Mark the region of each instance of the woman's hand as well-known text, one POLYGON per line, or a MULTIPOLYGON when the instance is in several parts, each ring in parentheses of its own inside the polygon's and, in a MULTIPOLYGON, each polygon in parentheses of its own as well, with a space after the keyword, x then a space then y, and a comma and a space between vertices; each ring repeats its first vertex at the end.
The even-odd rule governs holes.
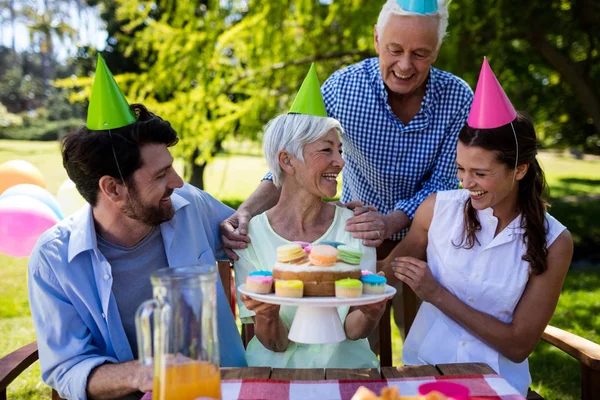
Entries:
POLYGON ((429 267, 425 262, 412 257, 396 257, 391 264, 396 278, 410 286, 417 296, 424 301, 431 303, 435 305, 435 301, 439 298, 443 289, 433 276, 429 267))
MULTIPOLYGON (((387 302, 393 298, 393 296, 390 296, 380 302, 356 307, 359 310, 363 313, 365 319, 375 324, 377 324, 384 312, 386 308, 387 302)), ((385 273, 382 271, 378 272, 377 271, 377 275, 385 277, 385 273)))
POLYGON ((377 303, 356 307, 352 307, 344 322, 344 328, 346 336, 349 340, 357 340, 363 338, 367 338, 377 325, 386 308, 386 304, 392 298, 390 297, 377 303))
POLYGON ((392 299, 393 295, 380 302, 361 306, 355 308, 360 311, 363 315, 366 321, 373 324, 373 327, 378 323, 386 308, 387 302, 392 299))
POLYGON ((254 323, 255 327, 255 335, 265 348, 274 352, 282 352, 286 350, 289 342, 287 329, 279 315, 280 306, 261 302, 254 300, 247 296, 241 294, 241 299, 248 310, 255 311, 254 323))
POLYGON ((259 316, 265 318, 279 318, 280 305, 270 304, 266 303, 255 300, 245 295, 241 294, 241 299, 244 304, 248 310, 254 311, 257 317, 259 316))

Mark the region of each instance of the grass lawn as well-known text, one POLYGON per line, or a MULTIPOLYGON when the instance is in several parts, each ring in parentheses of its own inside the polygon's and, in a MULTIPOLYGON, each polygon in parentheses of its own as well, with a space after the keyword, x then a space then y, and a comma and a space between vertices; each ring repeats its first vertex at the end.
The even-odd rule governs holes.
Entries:
MULTIPOLYGON (((21 346, 34 340, 35 336, 28 308, 26 274, 27 260, 12 258, 0 255, 0 281, 4 285, 0 301, 0 357, 21 346)), ((600 268, 586 269, 572 269, 569 273, 552 324, 600 343, 600 268)), ((207 169, 205 179, 207 191, 216 197, 231 204, 238 204, 252 192, 266 170, 266 165, 256 145, 227 145, 228 154, 219 155, 207 169)), ((579 366, 572 358, 541 342, 530 358, 533 381, 532 388, 548 399, 579 399, 579 366)), ((600 161, 579 161, 543 152, 540 157, 546 173, 553 197, 600 194, 600 161)), ((13 159, 26 160, 38 167, 45 177, 49 191, 55 194, 60 185, 67 177, 62 166, 57 144, 53 142, 25 142, 0 140, 0 163, 13 159)), ((593 248, 600 242, 600 227, 594 222, 600 220, 600 200, 574 201, 555 200, 551 212, 571 230, 577 243, 593 248)), ((9 387, 8 399, 50 399, 50 390, 42 384, 39 375, 39 364, 37 363, 9 387)), ((400 365, 402 342, 398 332, 392 322, 394 365, 400 365)))

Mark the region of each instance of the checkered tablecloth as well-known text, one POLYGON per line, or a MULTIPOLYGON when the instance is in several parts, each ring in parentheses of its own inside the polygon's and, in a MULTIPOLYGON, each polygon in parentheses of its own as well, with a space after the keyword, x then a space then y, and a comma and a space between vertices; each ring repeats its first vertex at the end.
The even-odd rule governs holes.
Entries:
MULTIPOLYGON (((469 388, 471 399, 520 400, 525 399, 499 375, 464 375, 456 376, 448 375, 446 376, 405 378, 377 380, 331 380, 309 381, 290 381, 262 379, 222 380, 222 400, 305 400, 309 399, 328 400, 349 400, 360 386, 364 386, 379 394, 382 388, 389 386, 398 386, 401 396, 417 396, 419 386, 425 383, 441 380, 459 383, 469 388)), ((151 393, 147 393, 142 400, 152 400, 151 393)))

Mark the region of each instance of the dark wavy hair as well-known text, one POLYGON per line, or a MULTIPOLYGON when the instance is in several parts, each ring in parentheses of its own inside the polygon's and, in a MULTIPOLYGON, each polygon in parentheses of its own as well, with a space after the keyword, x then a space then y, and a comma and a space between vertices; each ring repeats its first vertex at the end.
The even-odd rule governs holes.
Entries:
POLYGON ((164 144, 169 147, 175 145, 178 141, 177 133, 171 126, 169 122, 148 111, 143 104, 132 104, 130 107, 137 117, 136 122, 130 125, 112 130, 92 131, 83 126, 63 138, 61 142, 61 150, 64 166, 70 179, 75 183, 77 189, 84 199, 94 207, 97 203, 100 177, 108 175, 121 181, 121 176, 115 160, 115 155, 122 173, 123 178, 128 186, 134 187, 132 174, 142 166, 140 148, 147 144, 164 144))
MULTIPOLYGON (((459 141, 467 146, 474 146, 495 152, 498 161, 504 164, 512 171, 515 167, 515 161, 518 165, 529 164, 528 172, 518 183, 518 207, 522 217, 521 227, 525 230, 523 241, 527 249, 522 259, 529 262, 533 273, 539 275, 547 269, 547 243, 546 236, 548 229, 545 214, 548 204, 543 198, 546 193, 546 183, 543 171, 536 157, 538 145, 535 130, 531 119, 522 113, 518 113, 517 118, 512 122, 518 142, 518 159, 517 161, 515 137, 510 123, 494 129, 475 129, 466 125, 459 134, 459 141)), ((465 230, 461 246, 472 248, 477 241, 476 234, 482 227, 469 198, 464 207, 464 222, 465 230)))

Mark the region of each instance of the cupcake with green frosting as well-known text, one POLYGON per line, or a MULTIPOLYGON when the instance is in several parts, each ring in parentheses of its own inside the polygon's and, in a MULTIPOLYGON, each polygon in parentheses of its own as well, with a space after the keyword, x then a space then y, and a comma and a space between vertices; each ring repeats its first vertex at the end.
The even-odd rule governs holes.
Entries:
POLYGON ((353 279, 347 278, 348 279, 337 280, 335 283, 335 294, 337 298, 356 298, 361 296, 363 291, 363 285, 361 281, 357 279, 353 279))

